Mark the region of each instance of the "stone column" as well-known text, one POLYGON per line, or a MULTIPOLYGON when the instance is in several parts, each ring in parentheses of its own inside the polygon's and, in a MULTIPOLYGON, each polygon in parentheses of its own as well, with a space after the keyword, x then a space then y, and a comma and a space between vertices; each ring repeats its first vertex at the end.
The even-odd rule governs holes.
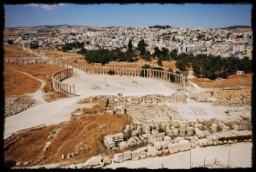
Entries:
POLYGON ((73 95, 75 98, 75 86, 73 84, 73 95))

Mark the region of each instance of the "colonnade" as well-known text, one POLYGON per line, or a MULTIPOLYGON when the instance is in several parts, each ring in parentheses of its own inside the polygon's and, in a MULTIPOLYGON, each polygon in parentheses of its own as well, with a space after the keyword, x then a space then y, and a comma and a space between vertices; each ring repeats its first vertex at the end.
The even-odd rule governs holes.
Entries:
POLYGON ((117 75, 123 76, 121 75, 128 76, 141 77, 150 78, 168 81, 179 84, 185 84, 185 77, 182 75, 177 74, 172 72, 157 70, 148 69, 130 68, 125 68, 107 67, 95 67, 88 71, 89 72, 93 74, 109 74, 109 72, 113 72, 111 73, 117 75))
POLYGON ((33 65, 38 64, 46 64, 47 62, 48 61, 41 59, 43 58, 37 57, 30 57, 28 58, 4 58, 5 62, 9 63, 13 63, 26 64, 24 65, 31 64, 35 64, 33 65))
POLYGON ((61 81, 69 77, 73 76, 73 68, 68 68, 70 69, 66 69, 56 72, 57 73, 53 74, 52 79, 52 85, 54 90, 56 91, 60 91, 66 93, 67 95, 71 95, 75 96, 75 86, 73 85, 62 83, 61 81))
POLYGON ((73 62, 72 67, 73 67, 77 68, 85 72, 87 72, 86 67, 85 65, 79 64, 74 64, 73 62))

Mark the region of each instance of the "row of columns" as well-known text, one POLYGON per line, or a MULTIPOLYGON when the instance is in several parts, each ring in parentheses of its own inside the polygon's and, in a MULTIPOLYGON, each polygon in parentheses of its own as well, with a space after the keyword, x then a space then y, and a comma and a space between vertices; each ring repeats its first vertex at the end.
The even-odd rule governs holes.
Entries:
POLYGON ((72 64, 72 66, 77 68, 81 70, 86 72, 86 66, 81 64, 72 64))
POLYGON ((182 84, 184 83, 184 76, 172 72, 156 70, 148 69, 129 68, 120 68, 102 67, 93 67, 91 73, 98 74, 108 74, 110 70, 111 71, 114 71, 115 74, 118 75, 130 76, 141 77, 157 79, 161 80, 170 81, 175 83, 182 84))
POLYGON ((54 90, 63 92, 67 94, 69 94, 75 96, 75 87, 74 85, 66 84, 61 82, 62 80, 67 78, 73 76, 73 69, 71 68, 67 69, 65 69, 54 74, 53 74, 52 78, 52 82, 53 86, 52 84, 54 90))
POLYGON ((41 58, 4 58, 5 62, 9 63, 13 63, 28 64, 44 64, 48 62, 42 60, 41 58))

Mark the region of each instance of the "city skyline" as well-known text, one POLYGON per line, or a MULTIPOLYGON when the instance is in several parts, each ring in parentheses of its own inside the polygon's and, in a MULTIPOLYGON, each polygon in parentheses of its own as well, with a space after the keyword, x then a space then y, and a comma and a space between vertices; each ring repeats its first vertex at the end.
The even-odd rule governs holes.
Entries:
POLYGON ((52 5, 42 4, 30 4, 8 5, 4 5, 5 13, 5 27, 32 26, 55 25, 60 25, 64 24, 73 25, 96 26, 102 27, 117 26, 134 27, 160 25, 168 25, 172 27, 187 27, 196 28, 200 27, 207 28, 220 28, 237 25, 251 26, 251 14, 252 4, 179 4, 181 5, 173 4, 134 4, 125 5, 115 4, 107 4, 79 5, 67 3, 61 3, 52 5))

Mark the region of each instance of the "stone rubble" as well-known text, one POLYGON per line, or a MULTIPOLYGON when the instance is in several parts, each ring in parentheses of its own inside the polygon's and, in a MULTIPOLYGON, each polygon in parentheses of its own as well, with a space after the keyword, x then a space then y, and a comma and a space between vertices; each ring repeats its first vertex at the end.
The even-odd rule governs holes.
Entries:
POLYGON ((5 100, 5 116, 11 116, 21 112, 28 109, 29 108, 33 105, 36 101, 26 96, 9 96, 11 97, 6 97, 5 100))

